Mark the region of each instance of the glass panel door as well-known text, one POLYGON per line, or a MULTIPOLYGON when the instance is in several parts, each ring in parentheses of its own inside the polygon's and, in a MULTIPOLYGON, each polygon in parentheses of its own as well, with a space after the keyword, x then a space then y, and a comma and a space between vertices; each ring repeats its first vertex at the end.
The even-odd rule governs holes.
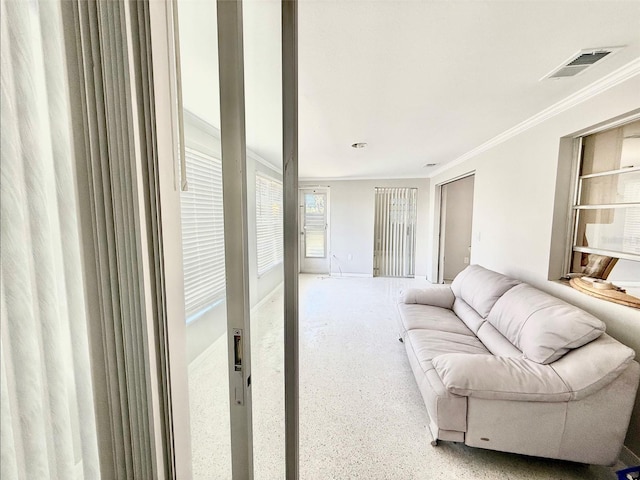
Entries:
MULTIPOLYGON (((182 303, 171 321, 170 339, 173 410, 174 425, 190 424, 190 430, 175 437, 178 478, 210 479, 251 478, 285 478, 283 239, 282 112, 282 78, 281 1, 216 2, 205 0, 176 0, 178 42, 174 42, 170 6, 167 21, 157 23, 167 30, 168 44, 178 44, 175 64, 167 67, 176 72, 174 99, 163 103, 156 91, 158 112, 175 101, 181 108, 176 112, 166 112, 165 121, 170 122, 174 152, 163 166, 166 177, 173 177, 173 184, 165 183, 163 195, 170 200, 163 210, 163 236, 165 252, 165 275, 173 282, 167 296, 182 303), (187 390, 189 397, 180 402, 182 390, 187 390), (182 141, 184 156, 180 155, 182 141)), ((154 10, 164 6, 153 3, 154 10)))
POLYGON ((178 0, 177 5, 182 108, 187 189, 179 192, 183 275, 186 372, 188 386, 191 450, 192 479, 232 479, 230 421, 227 310, 225 283, 225 268, 220 109, 217 14, 216 2, 196 0, 178 0))
POLYGON ((264 480, 285 479, 284 343, 283 240, 282 67, 281 1, 245 0, 243 4, 243 30, 247 192, 249 273, 252 419, 254 478, 264 480))

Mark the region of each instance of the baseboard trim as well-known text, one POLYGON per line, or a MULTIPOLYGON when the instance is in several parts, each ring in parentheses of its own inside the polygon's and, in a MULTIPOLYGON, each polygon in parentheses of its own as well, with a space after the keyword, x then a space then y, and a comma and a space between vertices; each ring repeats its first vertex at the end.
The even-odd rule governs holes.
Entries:
POLYGON ((372 274, 358 273, 347 273, 334 272, 330 273, 331 277, 347 277, 366 278, 372 278, 373 276, 372 274))
POLYGON ((276 294, 283 285, 285 281, 281 281, 268 293, 249 310, 252 314, 259 308, 269 301, 270 301, 272 297, 276 294))
POLYGON ((619 458, 621 462, 625 464, 628 467, 633 466, 640 465, 640 457, 635 454, 627 447, 623 445, 619 458))

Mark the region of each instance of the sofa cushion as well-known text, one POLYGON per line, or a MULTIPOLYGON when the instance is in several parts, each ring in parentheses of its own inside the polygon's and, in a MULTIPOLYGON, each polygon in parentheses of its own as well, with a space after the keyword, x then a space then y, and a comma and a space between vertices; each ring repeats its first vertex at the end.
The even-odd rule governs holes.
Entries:
POLYGON ((521 283, 517 280, 508 277, 484 268, 478 265, 471 265, 458 274, 451 285, 452 290, 456 297, 460 297, 478 313, 482 318, 486 318, 492 308, 498 299, 508 290, 521 283))
POLYGON ((409 330, 405 338, 405 346, 410 363, 431 419, 440 429, 455 431, 466 431, 466 398, 447 392, 439 376, 434 370, 431 360, 435 357, 444 353, 454 352, 472 354, 488 354, 489 352, 475 336, 471 335, 423 329, 409 330))
POLYGON ((540 364, 546 364, 556 361, 570 350, 586 344, 599 337, 605 330, 605 324, 594 316, 553 296, 549 295, 526 284, 521 284, 506 292, 497 302, 486 320, 523 352, 524 357, 540 364))
POLYGON ((424 329, 444 331, 466 335, 474 335, 459 318, 450 310, 438 307, 416 304, 407 304, 399 303, 398 307, 403 332, 415 329, 424 329))
POLYGON ((431 360, 435 357, 442 354, 449 353, 489 354, 490 353, 478 339, 474 336, 464 335, 456 333, 431 330, 421 330, 409 330, 405 339, 407 349, 411 348, 423 370, 431 368, 431 360))

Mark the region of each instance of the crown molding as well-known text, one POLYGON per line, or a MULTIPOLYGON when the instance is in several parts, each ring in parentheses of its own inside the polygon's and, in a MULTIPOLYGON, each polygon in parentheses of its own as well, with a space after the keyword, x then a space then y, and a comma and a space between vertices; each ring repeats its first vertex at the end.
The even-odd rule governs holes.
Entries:
POLYGON ((417 180, 422 181, 429 177, 412 174, 405 176, 397 176, 381 175, 365 176, 343 177, 299 177, 299 183, 328 182, 336 182, 359 181, 372 181, 376 180, 385 181, 392 181, 417 180))
POLYGON ((527 130, 575 106, 623 82, 635 76, 640 74, 640 58, 637 58, 616 70, 536 114, 466 153, 430 173, 426 177, 431 178, 488 150, 527 130))
MULTIPOLYGON (((221 135, 220 130, 199 116, 187 109, 184 109, 184 123, 190 125, 197 130, 209 136, 212 141, 212 145, 215 146, 209 153, 217 158, 221 158, 221 147, 220 143, 221 135)), ((247 147, 246 153, 247 157, 281 175, 282 173, 282 168, 280 165, 276 165, 263 158, 254 151, 248 148, 247 147)))

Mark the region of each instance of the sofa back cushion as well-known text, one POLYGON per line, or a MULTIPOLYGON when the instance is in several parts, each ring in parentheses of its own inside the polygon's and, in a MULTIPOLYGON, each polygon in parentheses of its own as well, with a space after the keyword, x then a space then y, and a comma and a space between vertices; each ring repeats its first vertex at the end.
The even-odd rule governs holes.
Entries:
POLYGON ((457 275, 451 286, 454 295, 462 299, 470 306, 483 318, 487 318, 487 316, 498 299, 507 291, 521 282, 516 280, 484 268, 478 265, 471 265, 457 275))
POLYGON ((520 284, 507 292, 498 300, 486 320, 523 352, 526 359, 543 364, 549 364, 560 358, 570 350, 586 344, 599 337, 605 330, 604 323, 590 314, 557 298, 547 294, 527 284, 520 284))
POLYGON ((494 327, 487 321, 485 321, 476 334, 488 350, 494 355, 504 357, 523 357, 523 353, 519 350, 505 337, 494 327))

